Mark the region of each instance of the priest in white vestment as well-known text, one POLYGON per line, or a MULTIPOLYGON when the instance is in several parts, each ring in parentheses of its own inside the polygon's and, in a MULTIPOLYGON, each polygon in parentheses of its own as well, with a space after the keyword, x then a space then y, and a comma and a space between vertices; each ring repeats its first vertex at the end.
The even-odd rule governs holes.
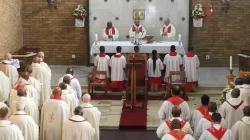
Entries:
POLYGON ((40 65, 40 59, 38 57, 34 57, 32 65, 32 76, 38 80, 42 84, 40 98, 40 105, 42 105, 45 101, 49 99, 51 95, 50 75, 51 75, 50 72, 48 72, 45 68, 40 65))
POLYGON ((1 90, 0 95, 0 102, 4 101, 8 101, 9 96, 11 88, 10 83, 10 81, 8 77, 1 71, 0 72, 0 80, 1 78, 0 82, 0 86, 1 90))
POLYGON ((198 124, 201 118, 205 118, 203 117, 205 116, 209 113, 208 109, 208 105, 210 101, 210 99, 208 95, 202 95, 201 98, 201 102, 202 106, 199 107, 194 110, 191 115, 190 122, 191 126, 193 130, 196 130, 198 124))
POLYGON ((16 68, 16 67, 13 66, 11 62, 12 56, 10 53, 6 53, 4 57, 5 61, 4 59, 0 65, 0 71, 2 71, 9 79, 11 89, 12 88, 13 88, 16 83, 18 79, 18 72, 16 68))
MULTIPOLYGON (((175 52, 176 50, 176 48, 173 44, 170 49, 170 53, 165 55, 163 63, 166 68, 166 70, 164 80, 167 84, 168 80, 169 77, 170 79, 169 75, 170 71, 180 71, 180 69, 183 65, 182 59, 180 55, 175 52)), ((179 80, 180 82, 180 76, 172 76, 172 81, 178 82, 179 80)))
POLYGON ((243 79, 243 84, 240 88, 241 94, 241 99, 245 101, 249 106, 250 102, 250 76, 245 76, 243 79))
POLYGON ((174 26, 170 23, 170 19, 168 17, 164 22, 164 26, 162 27, 160 31, 160 35, 162 36, 162 40, 167 41, 176 41, 176 30, 174 26))
POLYGON ((147 61, 147 68, 149 83, 148 83, 152 91, 155 90, 151 88, 155 87, 157 88, 156 91, 160 91, 162 87, 161 80, 161 72, 164 68, 162 61, 157 57, 157 52, 158 51, 154 50, 152 52, 152 58, 149 58, 147 61))
POLYGON ((83 116, 93 127, 94 129, 95 127, 95 132, 94 139, 92 140, 99 140, 99 128, 101 113, 98 109, 99 108, 94 107, 90 102, 91 102, 91 98, 89 94, 84 94, 82 97, 82 102, 81 106, 83 109, 83 116))
POLYGON ((64 76, 63 79, 63 84, 64 82, 67 86, 67 89, 70 93, 74 95, 77 100, 79 101, 78 98, 78 96, 74 89, 70 86, 70 77, 68 76, 64 76))
MULTIPOLYGON (((100 46, 99 51, 100 49, 100 54, 97 55, 94 60, 94 65, 96 70, 99 71, 106 71, 107 77, 108 78, 110 77, 109 70, 109 64, 110 58, 109 56, 105 54, 105 48, 104 46, 100 46)), ((100 83, 104 81, 105 77, 104 75, 96 75, 95 80, 96 82, 100 83)))
POLYGON ((56 87, 53 92, 51 99, 46 100, 43 105, 42 107, 41 114, 40 136, 40 140, 61 140, 62 138, 62 134, 63 122, 70 118, 70 111, 69 106, 66 102, 62 100, 61 95, 61 89, 58 87, 56 87))
POLYGON ((237 88, 236 88, 232 90, 231 95, 232 98, 231 98, 223 103, 220 107, 218 111, 221 115, 226 121, 227 126, 226 127, 230 129, 234 124, 244 116, 242 111, 245 106, 247 106, 247 103, 243 101, 240 97, 240 90, 237 88))
POLYGON ((8 107, 3 107, 1 108, 0 109, 0 140, 24 140, 24 138, 20 129, 18 126, 9 121, 10 113, 10 111, 8 107))
POLYGON ((172 97, 163 102, 158 112, 159 118, 164 121, 172 118, 172 109, 174 106, 178 106, 180 107, 182 111, 181 116, 182 119, 186 121, 189 121, 190 117, 190 113, 191 113, 189 106, 186 101, 185 101, 179 96, 180 94, 180 88, 178 86, 174 86, 172 89, 172 97))
POLYGON ((17 93, 18 98, 17 99, 12 101, 10 104, 10 110, 12 115, 14 115, 14 112, 15 114, 17 107, 16 109, 16 104, 21 102, 25 104, 25 113, 31 116, 35 122, 35 123, 39 125, 39 111, 38 107, 35 103, 31 98, 27 97, 27 93, 25 89, 22 88, 18 90, 17 93))
POLYGON ((231 129, 235 138, 235 140, 249 140, 250 136, 249 129, 250 131, 250 106, 248 105, 249 106, 245 106, 243 110, 244 116, 243 118, 239 120, 233 125, 232 129, 231 129))
MULTIPOLYGON (((208 105, 208 109, 209 113, 203 116, 205 117, 201 118, 197 125, 196 129, 194 131, 194 135, 193 135, 196 140, 198 140, 203 132, 204 131, 208 128, 209 128, 213 125, 211 125, 212 121, 212 114, 216 113, 217 109, 217 104, 214 102, 210 102, 208 105)), ((222 118, 221 124, 224 128, 226 125, 226 123, 224 119, 222 118)))
POLYGON ((107 26, 103 31, 103 40, 106 41, 113 41, 118 40, 119 34, 118 30, 116 30, 118 29, 112 26, 112 22, 107 22, 107 26))
POLYGON ((75 108, 74 113, 75 115, 70 118, 64 122, 63 126, 63 130, 62 135, 63 133, 62 140, 93 140, 95 132, 95 130, 89 122, 83 117, 82 117, 84 113, 83 110, 84 109, 80 106, 79 106, 75 108))
POLYGON ((176 106, 174 107, 173 107, 172 111, 172 115, 173 117, 171 119, 164 122, 158 127, 156 133, 159 138, 161 138, 166 134, 167 134, 172 131, 173 131, 172 127, 171 126, 171 122, 175 119, 179 120, 181 124, 181 126, 180 130, 191 135, 193 134, 193 130, 192 130, 190 125, 189 122, 184 121, 180 116, 182 112, 180 107, 176 106))
POLYGON ((71 116, 75 115, 74 114, 75 107, 76 108, 79 104, 78 98, 77 100, 75 96, 75 95, 68 90, 67 89, 67 84, 62 82, 62 83, 59 84, 59 88, 60 87, 62 91, 62 95, 61 96, 63 101, 64 101, 68 104, 70 108, 71 116))
POLYGON ((111 57, 109 66, 111 67, 111 81, 110 88, 112 89, 116 89, 121 90, 119 91, 125 90, 125 71, 124 73, 126 66, 126 59, 121 53, 122 49, 119 45, 116 49, 117 53, 111 57))
POLYGON ((34 121, 32 117, 25 113, 25 103, 21 102, 18 102, 16 105, 16 110, 14 114, 14 115, 11 116, 9 120, 20 128, 22 132, 24 139, 25 140, 39 140, 39 130, 38 126, 34 121))
MULTIPOLYGON (((234 88, 239 88, 241 91, 241 88, 243 84, 243 78, 239 78, 241 77, 237 78, 236 79, 234 84, 234 88)), ((233 89, 230 89, 229 92, 226 93, 226 100, 229 100, 231 97, 231 93, 233 89)), ((241 97, 241 99, 242 99, 242 98, 241 97)))
POLYGON ((36 90, 38 94, 41 94, 41 85, 40 81, 39 81, 35 78, 32 76, 32 67, 30 66, 29 65, 26 69, 26 71, 29 77, 28 76, 28 80, 26 79, 30 85, 32 85, 36 90))
POLYGON ((172 120, 171 124, 170 124, 173 130, 170 132, 164 135, 161 139, 162 140, 195 140, 191 135, 181 130, 181 122, 177 119, 173 119, 175 120, 172 120))
POLYGON ((37 56, 40 58, 40 65, 46 69, 50 75, 47 76, 50 76, 50 80, 51 78, 51 70, 48 65, 48 64, 44 62, 44 52, 38 52, 37 56))
POLYGON ((184 69, 186 73, 187 80, 186 85, 186 91, 191 91, 197 87, 198 87, 198 80, 197 69, 199 68, 200 64, 199 58, 198 57, 193 51, 193 47, 188 47, 188 51, 186 55, 184 55, 183 62, 184 69))
POLYGON ((202 135, 201 136, 199 139, 200 140, 234 140, 234 136, 231 130, 226 128, 221 125, 222 118, 220 114, 218 113, 214 113, 212 116, 212 126, 203 131, 202 135))
POLYGON ((130 28, 129 33, 130 38, 144 38, 146 36, 146 32, 145 28, 141 25, 139 20, 135 20, 134 23, 134 25, 130 28))

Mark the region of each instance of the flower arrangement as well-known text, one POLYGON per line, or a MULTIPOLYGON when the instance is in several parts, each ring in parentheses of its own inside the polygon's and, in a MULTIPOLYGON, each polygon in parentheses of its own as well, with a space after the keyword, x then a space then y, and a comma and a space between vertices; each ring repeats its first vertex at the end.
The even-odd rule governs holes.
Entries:
POLYGON ((192 12, 192 16, 194 19, 203 18, 205 17, 205 13, 204 13, 202 4, 196 4, 192 12))
POLYGON ((226 95, 228 92, 234 88, 234 84, 229 84, 231 85, 227 85, 226 88, 223 89, 223 92, 221 96, 220 101, 223 103, 226 99, 226 95))
POLYGON ((76 8, 75 8, 73 12, 73 16, 77 19, 85 20, 83 19, 85 19, 87 15, 87 11, 84 9, 82 4, 78 4, 76 8))

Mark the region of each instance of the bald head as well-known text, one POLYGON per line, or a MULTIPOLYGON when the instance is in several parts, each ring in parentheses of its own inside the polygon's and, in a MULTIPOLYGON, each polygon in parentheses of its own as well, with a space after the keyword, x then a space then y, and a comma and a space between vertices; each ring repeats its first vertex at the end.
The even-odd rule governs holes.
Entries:
POLYGON ((44 52, 38 52, 37 55, 38 57, 44 59, 44 52))
POLYGON ((214 102, 210 102, 208 105, 208 111, 210 112, 214 112, 214 114, 217 110, 217 104, 214 102))
POLYGON ((141 25, 140 24, 140 21, 138 20, 134 20, 134 24, 137 26, 141 25))
POLYGON ((56 89, 55 87, 52 94, 54 95, 58 95, 61 96, 61 94, 62 92, 60 87, 56 87, 56 89))
POLYGON ((170 22, 170 19, 168 17, 164 22, 165 25, 168 26, 170 22))
POLYGON ((173 121, 172 119, 171 125, 172 129, 181 129, 181 124, 179 120, 178 119, 174 119, 173 121))
POLYGON ((238 98, 240 95, 240 89, 236 88, 234 88, 231 93, 232 98, 238 98))
POLYGON ((246 116, 250 117, 250 105, 248 105, 244 107, 243 112, 244 116, 246 116))
POLYGON ((17 95, 20 97, 26 97, 27 95, 27 93, 25 89, 23 88, 19 89, 18 88, 17 95))
POLYGON ((67 89, 67 84, 63 82, 59 84, 59 87, 63 90, 67 89))
POLYGON ((82 116, 83 114, 83 108, 81 106, 77 106, 74 111, 75 116, 76 115, 78 115, 82 116))
POLYGON ((87 93, 83 95, 82 98, 82 102, 85 103, 90 103, 91 99, 91 96, 87 93))
POLYGON ((8 119, 10 115, 10 111, 8 107, 4 107, 0 108, 0 120, 8 120, 8 119))
POLYGON ((36 56, 37 57, 34 57, 32 62, 35 63, 40 63, 40 58, 36 56))
POLYGON ((72 67, 68 67, 66 71, 66 74, 70 74, 73 75, 74 73, 74 71, 72 67))
POLYGON ((11 61, 12 57, 13 56, 9 53, 5 53, 4 58, 6 60, 11 61))
POLYGON ((172 108, 172 116, 175 117, 180 117, 180 116, 182 112, 180 107, 176 106, 172 108))
POLYGON ((27 72, 23 72, 21 75, 21 77, 27 81, 29 80, 29 73, 27 72))
POLYGON ((64 76, 63 78, 63 82, 67 84, 70 84, 70 77, 68 76, 64 76))

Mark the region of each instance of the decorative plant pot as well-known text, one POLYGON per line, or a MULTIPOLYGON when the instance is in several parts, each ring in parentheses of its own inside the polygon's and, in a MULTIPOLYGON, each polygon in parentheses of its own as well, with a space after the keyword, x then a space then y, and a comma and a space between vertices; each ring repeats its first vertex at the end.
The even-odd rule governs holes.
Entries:
POLYGON ((196 27, 202 27, 203 25, 203 18, 196 18, 198 19, 193 18, 193 26, 196 27))
POLYGON ((84 27, 85 23, 85 19, 79 19, 75 18, 75 27, 84 27))

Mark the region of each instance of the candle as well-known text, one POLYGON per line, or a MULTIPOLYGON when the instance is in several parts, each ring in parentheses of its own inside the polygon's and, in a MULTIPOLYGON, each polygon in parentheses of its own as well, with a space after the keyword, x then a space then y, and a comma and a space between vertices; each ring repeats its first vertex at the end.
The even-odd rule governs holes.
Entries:
POLYGON ((95 34, 95 41, 98 42, 98 36, 99 35, 95 34))
POLYGON ((230 70, 232 70, 232 56, 230 56, 230 70))
POLYGON ((178 39, 179 42, 181 42, 181 34, 179 34, 178 39))

